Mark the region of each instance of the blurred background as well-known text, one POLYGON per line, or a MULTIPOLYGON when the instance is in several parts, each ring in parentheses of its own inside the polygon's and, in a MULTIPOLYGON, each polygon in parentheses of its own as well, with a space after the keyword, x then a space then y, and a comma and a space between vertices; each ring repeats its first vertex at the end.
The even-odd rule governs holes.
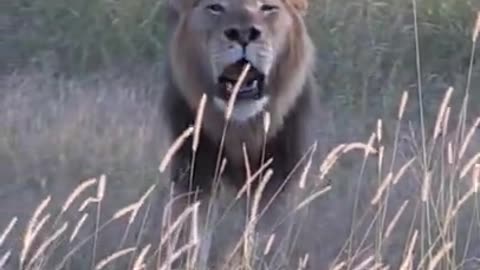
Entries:
MULTIPOLYGON (((107 219, 118 209, 136 200, 155 182, 167 200, 168 190, 165 178, 157 169, 162 157, 169 145, 158 108, 158 100, 162 84, 162 62, 165 56, 162 0, 2 0, 0 5, 0 231, 18 216, 17 231, 10 236, 10 242, 0 246, 1 255, 11 251, 8 265, 18 270, 18 251, 22 248, 23 231, 36 207, 47 196, 52 195, 51 211, 58 210, 70 192, 86 179, 107 175, 108 186, 101 216, 107 219)), ((311 0, 307 18, 309 29, 317 48, 316 74, 321 91, 321 101, 325 117, 318 121, 324 135, 319 141, 328 150, 343 142, 366 141, 376 128, 378 118, 383 120, 383 141, 391 145, 397 140, 399 148, 393 151, 399 161, 419 154, 420 118, 418 88, 422 88, 422 103, 427 135, 432 133, 439 107, 448 88, 453 87, 450 118, 452 129, 461 119, 468 127, 480 114, 480 67, 472 57, 472 47, 480 48, 471 41, 480 4, 479 0, 417 0, 415 5, 418 22, 418 52, 416 48, 413 1, 392 0, 311 0), (400 135, 396 134, 398 106, 404 90, 410 94, 400 135), (467 85, 470 90, 467 116, 460 114, 467 85)), ((343 158, 336 171, 336 192, 320 208, 312 222, 319 239, 308 248, 316 249, 327 241, 332 245, 316 256, 323 264, 335 258, 345 241, 340 235, 350 230, 352 207, 347 199, 356 186, 354 181, 362 164, 360 155, 343 158)), ((455 266, 477 270, 480 247, 472 245, 478 237, 466 237, 474 233, 480 223, 460 222, 455 231, 471 242, 467 245, 459 238, 463 260, 445 263, 446 269, 455 266)), ((396 196, 391 195, 393 215, 407 195, 418 189, 409 185, 396 196)), ((70 269, 89 269, 80 255, 75 255, 79 263, 69 262, 70 269)), ((108 240, 98 246, 99 258, 112 252, 108 240)), ((467 152, 473 155, 480 150, 476 136, 467 152)), ((474 214, 465 214, 470 219, 478 219, 478 204, 473 204, 474 214)), ((402 256, 403 243, 398 250, 385 252, 402 256)), ((49 269, 47 258, 37 269, 49 269)), ((84 234, 96 228, 93 220, 84 234)), ((81 214, 74 212, 68 217, 77 219, 81 214)), ((116 230, 104 239, 115 238, 116 230)), ((132 232, 126 238, 137 241, 132 232)), ((411 232, 408 221, 404 231, 411 232)), ((377 178, 366 173, 365 179, 377 178)), ((371 195, 376 188, 364 192, 371 195)))

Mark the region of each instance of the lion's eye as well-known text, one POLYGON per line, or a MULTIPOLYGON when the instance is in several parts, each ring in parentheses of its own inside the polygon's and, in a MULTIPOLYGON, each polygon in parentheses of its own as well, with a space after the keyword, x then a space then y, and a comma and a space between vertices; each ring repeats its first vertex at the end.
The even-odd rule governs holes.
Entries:
POLYGON ((265 4, 263 5, 262 5, 260 9, 262 9, 260 10, 267 13, 276 11, 280 8, 279 7, 274 5, 265 4))
POLYGON ((214 14, 219 14, 224 12, 225 10, 224 6, 223 6, 220 4, 211 4, 206 7, 207 9, 208 10, 214 14))

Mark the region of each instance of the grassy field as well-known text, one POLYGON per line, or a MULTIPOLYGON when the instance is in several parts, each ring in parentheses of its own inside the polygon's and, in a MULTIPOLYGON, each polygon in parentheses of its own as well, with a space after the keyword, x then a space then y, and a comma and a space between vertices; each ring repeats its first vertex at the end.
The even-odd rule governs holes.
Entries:
MULTIPOLYGON (((230 269, 388 269, 480 269, 480 211, 478 191, 480 176, 480 106, 480 67, 475 60, 477 48, 475 25, 480 5, 479 1, 459 0, 378 1, 374 0, 311 0, 308 22, 317 47, 317 77, 322 90, 323 117, 313 129, 320 129, 319 149, 325 158, 322 164, 312 164, 311 170, 320 175, 325 172, 330 184, 326 192, 317 186, 307 191, 296 188, 286 195, 286 205, 280 205, 259 221, 258 230, 244 244, 252 255, 232 260, 230 269), (270 241, 271 248, 263 247, 270 241)), ((163 27, 159 1, 37 0, 33 1, 6 1, 0 8, 0 162, 0 269, 171 269, 169 262, 176 253, 171 249, 177 227, 168 226, 171 199, 167 174, 160 173, 158 167, 170 145, 157 104, 162 83, 163 27), (160 260, 158 254, 167 252, 167 258, 160 260)), ((242 201, 224 203, 225 215, 216 231, 212 253, 220 255, 234 238, 245 233, 242 201)), ((178 223, 189 222, 197 210, 190 207, 178 223)))

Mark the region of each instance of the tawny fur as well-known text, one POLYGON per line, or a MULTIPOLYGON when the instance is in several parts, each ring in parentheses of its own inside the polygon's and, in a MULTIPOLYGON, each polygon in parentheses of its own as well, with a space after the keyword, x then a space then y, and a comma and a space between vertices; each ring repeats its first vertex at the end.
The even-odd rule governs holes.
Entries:
MULTIPOLYGON (((266 143, 266 159, 274 157, 273 165, 275 173, 274 179, 284 179, 305 152, 315 141, 307 136, 312 133, 308 124, 309 118, 314 117, 318 92, 314 82, 313 71, 314 48, 299 10, 287 2, 286 8, 294 22, 287 37, 285 50, 280 53, 279 60, 273 70, 270 88, 275 90, 267 109, 271 116, 271 124, 266 143)), ((167 83, 164 107, 170 117, 169 125, 174 138, 189 126, 194 124, 197 107, 204 90, 208 85, 204 77, 202 58, 197 55, 193 55, 190 46, 196 46, 203 37, 188 29, 188 9, 183 13, 177 14, 171 9, 168 28, 170 32, 167 72, 167 83)), ((224 148, 228 162, 226 173, 229 182, 241 187, 245 180, 245 170, 241 144, 246 144, 253 171, 259 167, 264 140, 263 116, 259 115, 245 123, 229 122, 224 148)), ((224 125, 224 114, 213 107, 213 99, 209 98, 205 111, 195 174, 194 189, 197 185, 203 189, 208 188, 213 178, 214 168, 224 125)), ((175 181, 184 182, 189 178, 186 171, 191 159, 190 146, 188 142, 176 156, 174 169, 175 181)), ((291 1, 295 3, 303 1, 291 1)))
MULTIPOLYGON (((267 199, 279 189, 295 167, 315 142, 315 135, 310 124, 316 117, 318 94, 313 75, 314 57, 314 47, 306 28, 302 14, 306 8, 307 1, 299 0, 277 0, 279 5, 283 5, 292 21, 291 27, 285 37, 283 50, 279 53, 272 70, 269 88, 272 94, 266 109, 271 115, 271 124, 265 141, 263 114, 258 115, 245 122, 228 122, 223 153, 228 162, 221 182, 238 190, 245 184, 246 172, 242 150, 243 143, 247 146, 250 168, 255 172, 262 164, 262 151, 265 145, 265 160, 273 158, 272 168, 274 173, 264 194, 267 199)), ((166 85, 164 102, 162 106, 168 118, 168 126, 174 138, 194 124, 196 111, 202 95, 209 86, 204 60, 193 47, 206 38, 196 31, 189 30, 190 8, 188 1, 167 6, 168 38, 168 60, 166 68, 166 85)), ((173 159, 172 179, 176 184, 177 192, 201 191, 200 198, 206 198, 210 195, 216 167, 220 142, 225 124, 224 113, 214 107, 213 97, 209 97, 204 115, 199 147, 195 159, 193 183, 189 182, 192 154, 190 141, 186 142, 173 159)), ((297 173, 304 167, 300 166, 297 173)))

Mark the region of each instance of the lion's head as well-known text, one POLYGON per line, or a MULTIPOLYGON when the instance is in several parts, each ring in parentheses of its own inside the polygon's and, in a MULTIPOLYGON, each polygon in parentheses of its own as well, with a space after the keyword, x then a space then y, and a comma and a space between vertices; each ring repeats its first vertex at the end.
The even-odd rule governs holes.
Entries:
POLYGON ((215 110, 222 112, 225 108, 232 89, 245 65, 250 62, 251 68, 239 91, 232 116, 238 122, 244 122, 256 117, 261 112, 267 110, 271 112, 273 117, 282 118, 293 105, 303 86, 313 63, 313 47, 304 24, 303 16, 307 7, 307 0, 169 0, 168 4, 174 18, 170 21, 171 33, 169 61, 173 72, 173 80, 192 109, 196 109, 202 94, 206 93, 213 101, 215 110))

